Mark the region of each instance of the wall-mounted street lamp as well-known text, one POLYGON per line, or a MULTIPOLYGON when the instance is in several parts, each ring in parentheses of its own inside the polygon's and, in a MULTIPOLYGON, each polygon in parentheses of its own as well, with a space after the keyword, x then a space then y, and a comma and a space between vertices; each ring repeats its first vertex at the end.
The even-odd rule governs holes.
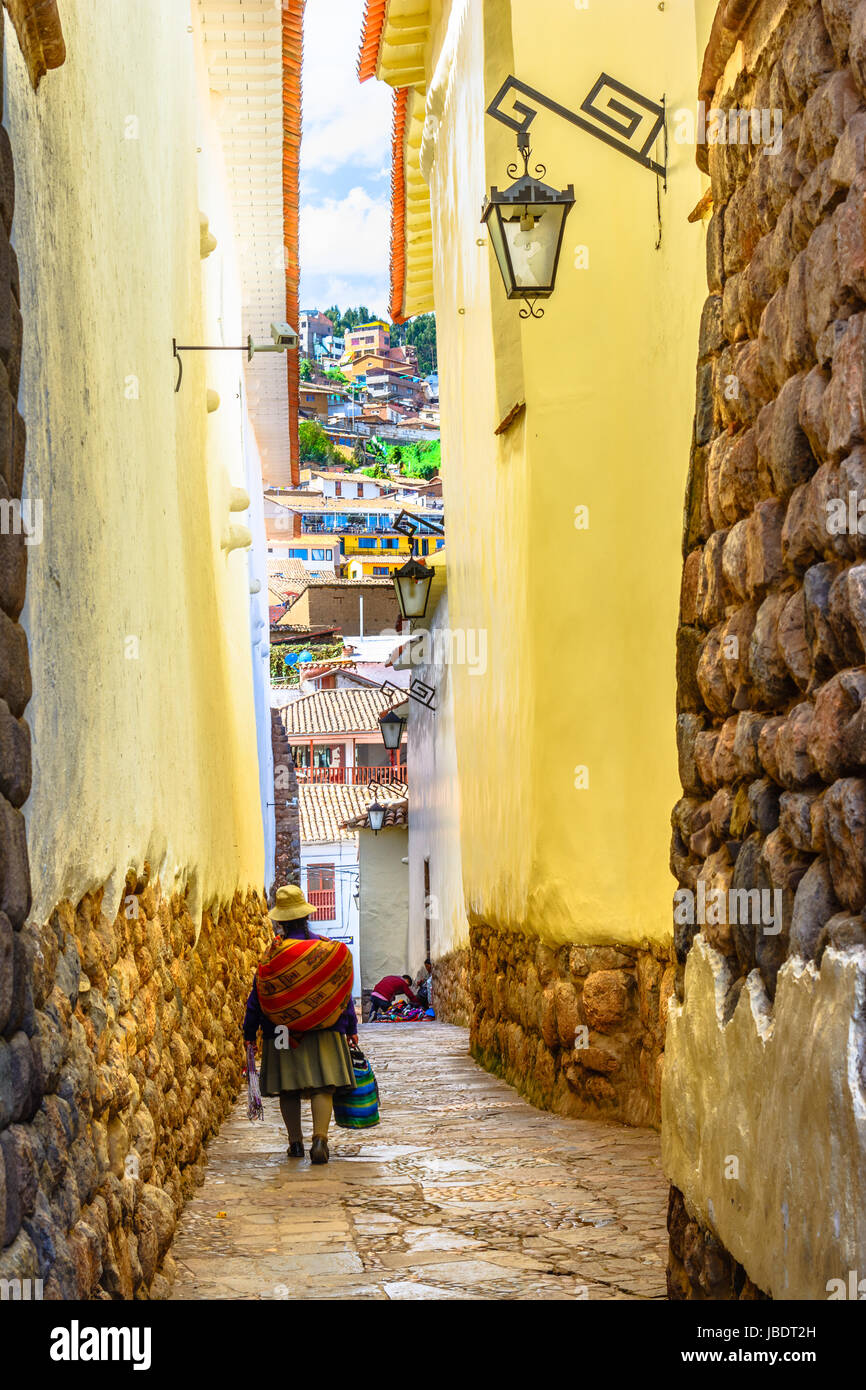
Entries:
POLYGON ((385 747, 390 752, 396 752, 400 747, 406 727, 407 720, 400 717, 393 709, 386 712, 379 717, 379 725, 385 747))
POLYGON ((393 581, 402 618, 423 618, 426 612, 430 590, 435 571, 413 558, 393 573, 393 581))
POLYGON ((249 335, 245 345, 178 345, 176 339, 172 339, 173 349, 173 357, 177 360, 178 370, 175 392, 179 392, 182 383, 183 367, 180 352, 243 351, 247 353, 247 360, 251 361, 255 353, 270 352, 284 352, 298 348, 298 334, 286 323, 271 323, 272 343, 255 344, 249 335))
MULTIPOLYGON (((575 202, 573 184, 560 191, 540 181, 546 171, 544 165, 536 165, 534 176, 529 173, 530 148, 528 130, 517 134, 517 145, 524 162, 523 174, 504 192, 493 186, 485 200, 481 221, 486 224, 508 298, 526 300, 527 304, 519 310, 522 318, 543 316, 543 310, 535 308, 535 300, 549 297, 553 293, 566 219, 575 202)), ((515 178, 519 166, 514 162, 507 167, 508 176, 515 178)))
MULTIPOLYGON (((487 109, 486 113, 515 132, 524 164, 523 174, 503 193, 493 186, 483 204, 482 221, 486 224, 509 299, 522 299, 528 302, 520 311, 521 318, 543 317, 543 310, 534 308, 535 301, 553 294, 566 217, 575 203, 573 184, 560 191, 540 181, 546 172, 543 165, 536 165, 534 176, 529 174, 529 129, 540 109, 545 109, 601 141, 666 182, 667 151, 664 98, 658 103, 602 72, 576 111, 571 110, 512 75, 507 78, 487 109), (656 145, 664 135, 664 155, 656 156, 656 145)), ((506 171, 515 179, 520 166, 513 162, 506 171)))
POLYGON ((386 808, 375 801, 368 806, 368 822, 370 827, 376 836, 383 827, 386 812, 386 808))

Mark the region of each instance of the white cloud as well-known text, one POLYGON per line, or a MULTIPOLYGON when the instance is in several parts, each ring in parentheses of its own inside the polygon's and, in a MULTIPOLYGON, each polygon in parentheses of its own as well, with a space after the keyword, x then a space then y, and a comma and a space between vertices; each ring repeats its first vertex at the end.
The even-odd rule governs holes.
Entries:
POLYGON ((301 184, 316 192, 300 206, 301 297, 304 307, 366 303, 375 312, 384 313, 389 299, 388 283, 390 251, 390 163, 392 90, 375 80, 359 84, 356 69, 363 19, 364 0, 307 0, 304 25, 303 132, 301 147, 301 184), (322 196, 330 188, 334 196, 322 196))
POLYGON ((304 40, 302 166, 327 174, 348 164, 360 169, 379 170, 390 149, 392 95, 390 89, 373 79, 363 84, 358 83, 356 68, 363 18, 363 0, 310 0, 305 11, 304 40))
POLYGON ((390 207, 387 199, 373 197, 361 186, 353 188, 343 199, 326 199, 317 204, 302 204, 300 223, 300 260, 302 276, 301 296, 305 304, 311 298, 310 289, 315 285, 315 298, 344 305, 365 302, 383 309, 388 299, 387 285, 390 229, 390 207), (322 285, 332 286, 326 292, 322 285))
POLYGON ((387 199, 375 199, 364 189, 356 186, 342 199, 326 199, 320 204, 306 204, 302 207, 300 253, 303 270, 312 274, 328 272, 344 273, 349 270, 356 274, 379 275, 388 261, 390 208, 387 199))

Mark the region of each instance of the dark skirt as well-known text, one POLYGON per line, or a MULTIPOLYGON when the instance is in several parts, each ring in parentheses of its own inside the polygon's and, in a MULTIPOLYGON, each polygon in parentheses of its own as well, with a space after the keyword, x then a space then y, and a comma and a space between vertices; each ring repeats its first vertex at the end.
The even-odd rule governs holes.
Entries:
POLYGON ((260 1075, 260 1087, 263 1096, 276 1096, 282 1091, 300 1092, 304 1094, 319 1090, 354 1086, 354 1074, 348 1044, 344 1035, 334 1029, 307 1032, 297 1048, 277 1048, 274 1039, 264 1039, 260 1075))

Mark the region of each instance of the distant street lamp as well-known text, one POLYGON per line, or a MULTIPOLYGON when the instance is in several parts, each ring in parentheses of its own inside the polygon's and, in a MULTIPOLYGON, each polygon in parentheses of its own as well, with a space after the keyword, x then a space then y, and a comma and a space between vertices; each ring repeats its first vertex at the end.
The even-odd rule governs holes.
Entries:
POLYGON ((426 612, 430 589, 434 576, 434 570, 413 558, 393 573, 393 581, 402 617, 407 619, 416 618, 423 618, 426 612))
POLYGON ((387 809, 376 801, 375 801, 368 806, 368 823, 374 834, 378 834, 383 827, 384 820, 387 809))
MULTIPOLYGON (((523 173, 510 187, 501 192, 493 185, 483 205, 482 222, 486 224, 509 299, 524 299, 529 303, 519 311, 522 318, 543 316, 543 310, 534 308, 534 300, 549 297, 553 293, 566 219, 575 202, 573 184, 560 192, 539 180, 546 171, 543 165, 536 165, 534 176, 529 173, 530 148, 528 130, 518 131, 517 143, 524 162, 523 173)), ((518 172, 518 164, 508 164, 507 172, 512 179, 518 172)))
POLYGON ((399 749, 407 723, 406 719, 400 717, 393 709, 388 711, 379 717, 379 725, 385 747, 392 752, 399 749))

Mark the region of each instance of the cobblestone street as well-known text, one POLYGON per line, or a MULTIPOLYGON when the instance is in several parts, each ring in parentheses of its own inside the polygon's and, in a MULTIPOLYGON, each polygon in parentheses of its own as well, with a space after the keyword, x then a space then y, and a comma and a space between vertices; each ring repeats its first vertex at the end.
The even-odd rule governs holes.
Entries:
MULTIPOLYGON (((173 1299, 367 1298, 374 1299, 663 1299, 667 1184, 661 1173, 658 1136, 650 1131, 563 1118, 533 1109, 509 1086, 479 1069, 467 1053, 468 1033, 454 1026, 438 1025, 367 1025, 360 1037, 379 1079, 382 1123, 364 1134, 331 1128, 331 1164, 320 1167, 289 1158, 276 1099, 265 1099, 266 1123, 254 1125, 247 1120, 245 1093, 209 1149, 208 1175, 181 1217, 172 1251, 178 1269, 173 1299)), ((306 1145, 310 1134, 309 1104, 304 1104, 306 1145)))

